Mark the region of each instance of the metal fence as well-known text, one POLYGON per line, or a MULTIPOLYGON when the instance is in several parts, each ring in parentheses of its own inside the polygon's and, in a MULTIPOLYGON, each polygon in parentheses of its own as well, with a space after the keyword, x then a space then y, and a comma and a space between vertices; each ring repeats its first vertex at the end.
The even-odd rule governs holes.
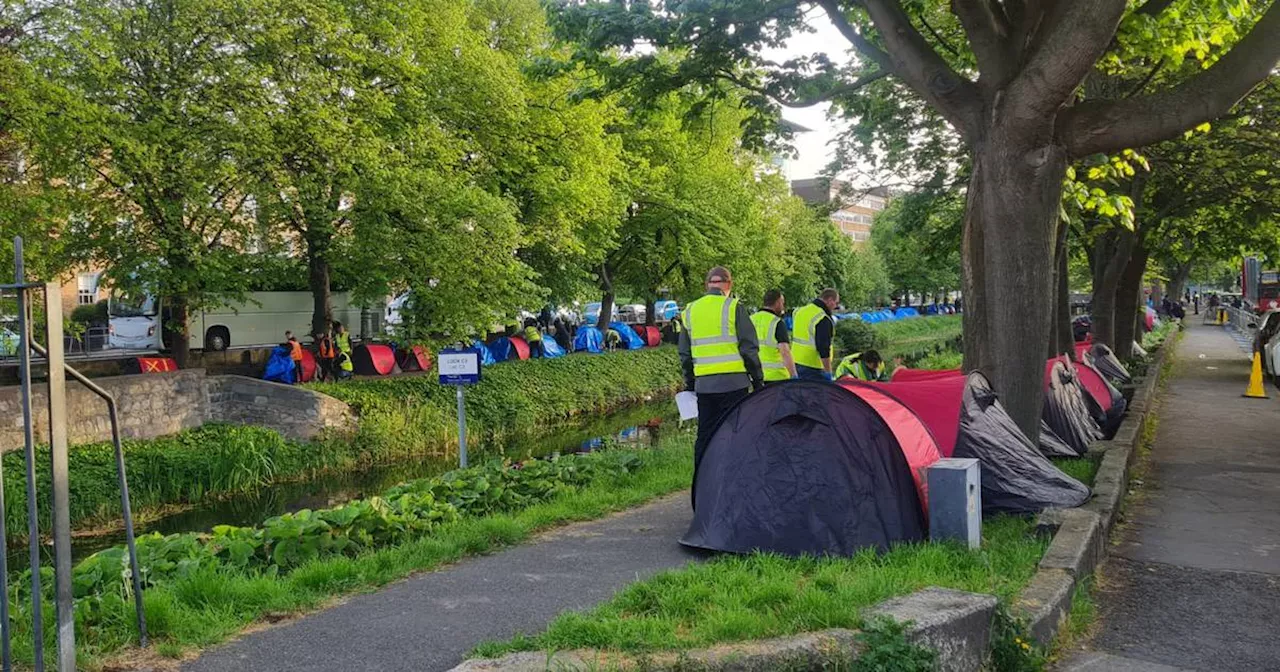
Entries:
MULTIPOLYGON (((53 549, 56 667, 59 672, 74 672, 76 658, 69 502, 69 468, 66 381, 69 376, 89 389, 105 402, 109 414, 129 559, 129 572, 134 596, 139 642, 145 648, 147 640, 143 601, 116 401, 110 394, 65 363, 67 343, 63 328, 60 286, 55 283, 40 284, 25 280, 22 238, 15 238, 15 279, 12 285, 0 285, 0 305, 12 305, 14 312, 0 332, 0 347, 18 363, 24 433, 24 471, 30 562, 33 668, 38 672, 44 671, 43 604, 41 550, 36 469, 35 419, 32 404, 32 355, 43 357, 48 365, 47 377, 48 429, 51 474, 50 491, 53 549), (45 321, 44 346, 34 340, 33 308, 39 299, 43 302, 45 321)), ((0 664, 5 672, 13 669, 9 604, 7 599, 0 599, 0 664)), ((0 597, 8 596, 8 554, 0 552, 0 597)), ((3 494, 3 474, 0 470, 0 549, 7 548, 3 494)))

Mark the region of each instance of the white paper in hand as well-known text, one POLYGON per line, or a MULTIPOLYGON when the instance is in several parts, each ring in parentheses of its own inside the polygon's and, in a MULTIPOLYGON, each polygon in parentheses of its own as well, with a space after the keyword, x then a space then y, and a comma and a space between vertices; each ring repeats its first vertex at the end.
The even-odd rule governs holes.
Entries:
POLYGON ((676 399, 681 421, 693 419, 697 418, 698 414, 697 405, 697 396, 695 392, 687 391, 683 391, 676 394, 676 399))

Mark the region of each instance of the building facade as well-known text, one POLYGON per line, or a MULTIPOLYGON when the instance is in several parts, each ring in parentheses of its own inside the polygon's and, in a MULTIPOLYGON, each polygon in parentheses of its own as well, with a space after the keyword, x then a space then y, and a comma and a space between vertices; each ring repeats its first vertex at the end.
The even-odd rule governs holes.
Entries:
POLYGON ((810 178, 791 181, 792 193, 806 201, 809 205, 830 208, 830 218, 833 224, 857 245, 869 243, 875 215, 885 209, 890 197, 889 191, 886 187, 858 188, 841 181, 824 178, 810 178))

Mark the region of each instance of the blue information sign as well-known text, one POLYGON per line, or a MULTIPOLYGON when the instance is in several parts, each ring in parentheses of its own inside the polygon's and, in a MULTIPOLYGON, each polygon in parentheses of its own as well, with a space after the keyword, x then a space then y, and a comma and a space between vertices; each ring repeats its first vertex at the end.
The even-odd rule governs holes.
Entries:
POLYGON ((469 349, 446 349, 439 352, 437 359, 437 366, 439 374, 439 383, 447 385, 470 385, 480 382, 481 374, 481 357, 478 350, 469 349))

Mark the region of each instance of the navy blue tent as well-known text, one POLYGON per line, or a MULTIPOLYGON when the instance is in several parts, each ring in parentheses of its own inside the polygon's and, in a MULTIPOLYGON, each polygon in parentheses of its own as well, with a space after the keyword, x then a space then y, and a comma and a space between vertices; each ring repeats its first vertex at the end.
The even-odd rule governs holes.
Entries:
POLYGON ((644 340, 630 327, 620 322, 610 322, 609 328, 618 332, 621 337, 620 347, 627 349, 641 349, 645 347, 644 340))
POLYGON ((473 342, 471 347, 479 352, 481 357, 481 364, 486 366, 495 364, 497 360, 495 359, 491 350, 482 341, 477 340, 473 342))
POLYGON ((786 555, 852 555, 867 547, 885 551, 894 543, 924 540, 926 524, 909 463, 888 424, 868 403, 840 386, 807 381, 786 381, 752 394, 724 415, 694 472, 694 519, 681 543, 692 547, 736 553, 771 552, 786 555))
POLYGON ((291 384, 294 382, 294 374, 295 368, 288 349, 278 346, 273 349, 265 368, 263 379, 269 381, 291 384))
POLYGON ((579 352, 600 353, 602 350, 603 340, 603 336, 599 329, 593 326, 582 327, 578 330, 573 345, 574 352, 579 352))

